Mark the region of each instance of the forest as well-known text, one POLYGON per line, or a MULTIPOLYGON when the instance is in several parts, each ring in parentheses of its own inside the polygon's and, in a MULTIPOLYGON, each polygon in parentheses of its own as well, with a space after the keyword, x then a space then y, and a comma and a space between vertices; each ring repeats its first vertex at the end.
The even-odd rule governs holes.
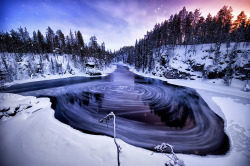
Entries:
POLYGON ((21 56, 26 53, 43 54, 54 53, 62 55, 63 54, 70 54, 74 55, 79 56, 84 60, 85 58, 92 57, 99 59, 108 59, 109 55, 111 55, 111 52, 105 50, 105 45, 104 41, 100 46, 97 42, 97 38, 94 36, 91 37, 88 46, 84 41, 82 35, 80 31, 78 31, 73 34, 70 29, 70 34, 65 37, 61 30, 56 30, 56 34, 49 26, 46 31, 46 36, 44 37, 40 30, 33 32, 33 36, 31 38, 26 28, 19 27, 17 32, 13 29, 9 32, 3 33, 5 32, 0 32, 0 51, 4 53, 4 52, 13 53, 20 53, 17 55, 21 56))
MULTIPOLYGON (((244 64, 239 67, 234 65, 238 56, 240 56, 236 53, 242 53, 246 58, 250 52, 246 49, 250 40, 250 20, 243 10, 233 21, 232 8, 227 6, 223 6, 214 17, 209 13, 205 19, 201 14, 201 10, 197 9, 193 12, 187 11, 185 7, 178 13, 171 15, 169 19, 161 23, 155 24, 154 29, 146 33, 143 39, 136 40, 135 46, 126 46, 113 53, 105 49, 105 43, 98 44, 96 36, 92 36, 88 44, 85 43, 81 31, 71 32, 65 36, 61 30, 54 31, 49 26, 44 37, 40 30, 33 32, 32 37, 26 28, 19 27, 17 31, 12 29, 10 32, 0 32, 0 48, 2 65, 6 67, 1 67, 1 75, 13 75, 14 71, 9 68, 6 57, 8 52, 15 56, 15 62, 22 62, 23 56, 28 55, 34 59, 34 55, 39 55, 40 63, 46 56, 49 62, 48 54, 59 55, 71 55, 71 61, 84 65, 90 58, 94 59, 96 65, 98 69, 108 66, 112 63, 121 61, 132 66, 138 71, 147 72, 154 74, 157 66, 162 66, 167 73, 174 70, 169 66, 170 58, 174 56, 174 51, 179 47, 186 50, 183 56, 190 52, 196 54, 199 45, 207 44, 211 44, 210 49, 204 50, 215 57, 208 57, 213 59, 213 65, 199 70, 203 72, 202 77, 207 78, 232 78, 236 71, 241 71, 241 74, 245 75, 244 79, 248 79, 247 71, 245 70, 248 66, 244 64), (245 51, 238 50, 239 43, 244 43, 245 51), (221 51, 223 42, 225 44, 226 52, 221 51), (225 66, 220 68, 215 67, 222 64, 225 66), (225 60, 223 63, 221 60, 223 55, 225 60), (207 72, 208 68, 214 69, 207 72), (186 49, 190 46, 193 49, 186 49), (163 53, 165 49, 165 55, 163 53)), ((189 58, 185 58, 186 63, 191 63, 189 58)), ((17 78, 7 79, 10 81, 17 78)), ((168 74, 163 74, 166 78, 168 74)), ((74 66, 79 66, 79 64, 74 66)))
MULTIPOLYGON (((201 51, 209 53, 209 58, 213 59, 213 65, 208 67, 216 70, 206 72, 210 69, 202 68, 199 70, 203 72, 203 78, 220 78, 225 77, 225 72, 230 79, 236 71, 231 68, 235 68, 235 62, 242 55, 238 55, 238 53, 244 53, 244 60, 248 65, 242 66, 235 69, 242 71, 243 74, 247 75, 248 71, 243 69, 250 67, 247 58, 250 52, 246 49, 249 47, 250 37, 250 17, 249 19, 243 10, 233 21, 232 8, 227 6, 223 6, 214 17, 209 13, 205 19, 201 14, 201 10, 197 9, 193 12, 191 11, 187 11, 185 7, 178 13, 171 15, 169 19, 164 21, 165 22, 155 24, 154 29, 146 34, 143 39, 136 40, 135 45, 121 48, 120 50, 116 52, 116 57, 118 61, 123 61, 128 64, 135 67, 136 70, 142 70, 142 72, 151 72, 157 67, 156 60, 157 58, 160 66, 167 68, 169 65, 170 58, 174 55, 177 48, 184 50, 182 57, 186 56, 189 52, 193 52, 191 56, 197 55, 198 49, 202 49, 199 47, 205 45, 210 48, 201 51), (245 51, 239 50, 239 43, 244 43, 245 51), (221 64, 225 65, 219 70, 217 66, 221 64), (212 53, 214 57, 210 57, 212 53)), ((192 60, 185 58, 186 63, 192 66, 192 62, 187 62, 192 60)), ((245 78, 249 80, 249 75, 245 78)), ((203 57, 205 63, 205 57, 203 57)))
POLYGON ((51 75, 57 74, 62 75, 68 73, 75 75, 74 69, 79 69, 81 72, 86 73, 86 64, 90 61, 95 64, 96 69, 102 69, 110 65, 113 61, 113 55, 111 51, 106 51, 104 41, 102 44, 98 44, 96 36, 91 37, 88 44, 84 43, 82 35, 80 31, 75 32, 73 33, 70 29, 70 35, 65 36, 61 30, 54 31, 49 27, 47 28, 45 38, 40 30, 34 31, 31 38, 28 31, 26 28, 19 27, 18 31, 12 30, 9 32, 0 32, 0 47, 1 57, 0 70, 1 82, 2 86, 6 82, 10 82, 14 80, 19 80, 38 77, 40 76, 45 77, 44 74, 51 75))

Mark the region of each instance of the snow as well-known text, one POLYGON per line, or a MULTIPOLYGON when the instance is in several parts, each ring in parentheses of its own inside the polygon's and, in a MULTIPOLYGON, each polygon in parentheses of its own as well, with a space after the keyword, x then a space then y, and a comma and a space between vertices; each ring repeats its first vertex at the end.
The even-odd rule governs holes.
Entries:
POLYGON ((250 162, 250 124, 249 120, 250 114, 250 93, 242 91, 245 83, 246 85, 246 81, 241 81, 237 79, 233 79, 231 86, 225 86, 222 79, 215 79, 209 80, 199 79, 193 80, 173 79, 169 79, 144 73, 136 70, 130 66, 130 70, 136 74, 141 75, 145 77, 149 77, 162 80, 172 84, 194 88, 202 97, 207 103, 212 110, 217 114, 224 119, 225 123, 225 132, 229 135, 232 147, 230 151, 224 156, 207 156, 203 157, 199 156, 191 155, 178 154, 178 157, 184 160, 185 164, 192 166, 201 165, 205 166, 208 165, 225 166, 223 165, 232 166, 237 165, 248 166, 250 162))
MULTIPOLYGON (((82 63, 79 58, 80 57, 75 57, 76 60, 74 60, 73 55, 65 54, 61 55, 57 54, 46 54, 42 55, 36 54, 23 54, 21 62, 17 62, 17 55, 13 53, 1 53, 0 56, 1 61, 0 62, 0 70, 6 71, 6 65, 10 73, 13 80, 12 82, 5 83, 6 86, 11 86, 11 85, 37 81, 64 78, 75 76, 82 76, 87 77, 91 76, 86 72, 88 71, 82 63)), ((116 65, 111 65, 107 66, 104 66, 99 69, 95 67, 91 69, 91 73, 100 73, 100 76, 105 76, 112 72, 116 69, 116 65)), ((88 62, 93 65, 94 65, 94 62, 88 62)), ((89 60, 94 60, 90 56, 89 60)))
POLYGON ((190 80, 172 79, 166 79, 167 82, 172 84, 185 86, 190 87, 196 89, 208 90, 210 91, 217 92, 225 94, 230 95, 241 97, 250 98, 250 93, 245 92, 243 91, 243 87, 245 83, 245 81, 242 81, 234 79, 233 78, 232 83, 230 86, 226 86, 222 83, 223 81, 222 79, 206 80, 190 80))
MULTIPOLYGON (((74 129, 67 125, 60 122, 54 118, 54 110, 51 109, 51 104, 48 98, 37 98, 30 96, 23 96, 14 94, 0 93, 0 110, 7 109, 14 111, 19 106, 19 111, 14 117, 6 115, 0 122, 0 165, 23 165, 27 166, 32 165, 44 165, 48 166, 53 165, 90 165, 94 166, 105 165, 117 165, 116 156, 116 148, 112 138, 104 136, 99 136, 86 134, 74 129)), ((183 160, 187 166, 208 166, 212 165, 219 166, 233 166, 235 165, 248 166, 250 162, 250 124, 249 120, 250 114, 250 92, 242 92, 244 82, 235 79, 229 88, 221 83, 221 79, 208 81, 200 79, 194 80, 189 80, 167 79, 137 72, 137 74, 162 79, 170 83, 195 88, 199 94, 203 97, 211 109, 225 120, 225 130, 230 139, 231 149, 225 156, 198 156, 192 155, 176 154, 179 159, 183 160)), ((152 154, 150 151, 132 146, 117 138, 117 142, 122 147, 120 157, 121 165, 127 166, 136 165, 143 165, 148 166, 163 165, 168 159, 165 155, 157 153, 152 154)))
MULTIPOLYGON (((98 136, 86 134, 74 129, 67 125, 60 122, 54 118, 54 112, 50 107, 49 99, 45 98, 36 98, 29 96, 26 97, 13 94, 4 94, 0 94, 5 103, 11 102, 15 97, 17 100, 14 105, 22 104, 23 100, 32 101, 34 100, 39 101, 40 105, 33 105, 34 109, 39 109, 41 110, 28 115, 30 111, 26 110, 21 114, 19 114, 7 121, 3 121, 0 125, 0 152, 1 156, 0 165, 26 165, 24 166, 33 165, 47 165, 45 166, 54 165, 52 166, 59 165, 61 166, 66 165, 90 165, 94 166, 103 165, 117 165, 116 156, 116 148, 112 138, 104 136, 98 136)), ((118 142, 122 149, 121 152, 121 165, 143 165, 148 166, 156 164, 157 165, 161 165, 165 160, 165 156, 159 154, 151 155, 152 152, 126 144, 121 140, 117 139, 118 142)))
MULTIPOLYGON (((223 79, 204 79, 198 78, 194 80, 174 79, 168 79, 164 77, 156 76, 153 75, 149 73, 146 74, 141 71, 138 71, 134 68, 125 64, 122 65, 127 66, 128 66, 130 71, 138 75, 141 75, 145 77, 148 77, 161 80, 163 81, 167 81, 168 83, 177 85, 184 86, 196 89, 203 90, 207 90, 215 92, 217 92, 225 94, 232 95, 240 97, 250 98, 250 93, 246 92, 243 91, 244 86, 246 83, 246 81, 242 81, 237 79, 232 79, 232 82, 230 86, 225 86, 224 82, 223 84, 223 79)), ((248 84, 249 87, 250 83, 250 81, 248 84)))
MULTIPOLYGON (((153 50, 154 62, 151 64, 153 69, 149 71, 149 66, 145 66, 143 73, 150 74, 155 76, 171 78, 172 77, 176 78, 195 79, 210 77, 210 79, 219 77, 222 78, 227 70, 227 66, 228 68, 231 60, 232 61, 231 68, 235 71, 232 73, 232 77, 242 79, 247 79, 247 70, 250 60, 250 56, 248 56, 250 51, 249 43, 242 42, 237 44, 232 42, 229 48, 227 48, 226 43, 222 43, 219 51, 220 53, 218 57, 219 61, 217 63, 216 59, 215 50, 216 46, 212 43, 208 44, 188 45, 177 45, 174 47, 167 45, 153 50), (235 51, 236 58, 230 60, 230 54, 235 51)), ((128 58, 126 54, 122 54, 120 59, 125 59, 126 63, 128 58)), ((143 72, 138 70, 140 69, 137 69, 137 72, 143 72)), ((135 67, 129 66, 133 68, 135 67)))
POLYGON ((190 155, 184 155, 178 154, 184 160, 186 165, 192 165, 190 166, 201 165, 210 165, 212 164, 218 166, 223 166, 225 165, 230 166, 239 165, 244 166, 248 166, 250 162, 250 124, 249 120, 250 114, 250 104, 244 104, 240 100, 227 97, 212 97, 213 101, 220 107, 224 114, 227 121, 226 127, 225 129, 230 138, 231 144, 231 151, 227 155, 223 156, 213 156, 201 157, 190 155))
MULTIPOLYGON (((96 76, 91 76, 88 74, 81 72, 76 72, 75 75, 68 73, 61 75, 47 75, 39 76, 36 78, 28 78, 19 80, 15 80, 12 82, 5 83, 6 86, 9 86, 17 84, 21 84, 29 82, 34 82, 38 81, 47 80, 57 79, 73 77, 77 76, 82 77, 94 77, 96 76)), ((106 68, 102 70, 98 70, 92 69, 90 70, 94 73, 95 72, 99 72, 102 74, 98 76, 106 76, 113 72, 117 67, 116 65, 111 65, 111 66, 106 68)))
MULTIPOLYGON (((171 58, 170 59, 170 64, 173 68, 178 69, 182 68, 183 70, 188 68, 186 62, 189 60, 194 62, 194 64, 201 64, 206 66, 213 65, 213 60, 209 58, 214 58, 215 56, 215 51, 211 52, 210 53, 210 49, 211 47, 214 51, 215 49, 215 44, 200 44, 195 46, 193 45, 189 45, 185 46, 181 45, 176 47, 172 54, 173 54, 171 58)), ((237 61, 238 65, 242 67, 243 65, 248 63, 248 62, 244 60, 249 60, 250 57, 244 58, 243 52, 245 52, 249 51, 249 46, 245 46, 245 43, 239 43, 237 49, 242 51, 242 53, 238 53, 238 57, 237 61)), ((222 52, 220 57, 222 62, 223 62, 228 59, 223 60, 223 58, 227 52, 226 43, 222 43, 220 48, 220 52, 222 52)), ((168 54, 168 49, 162 47, 161 51, 163 56, 168 54)), ((234 47, 235 43, 231 43, 229 48, 228 50, 229 54, 233 49, 233 45, 234 47)), ((222 68, 226 68, 226 64, 222 64, 222 68)))
POLYGON ((9 94, 5 94, 7 95, 1 95, 0 98, 0 110, 5 110, 0 112, 2 117, 0 121, 0 122, 3 121, 7 120, 13 116, 10 115, 16 112, 18 114, 24 114, 26 115, 31 114, 36 110, 34 109, 38 110, 37 107, 39 107, 41 108, 45 106, 41 101, 44 101, 44 99, 37 100, 35 97, 30 97, 27 99, 26 97, 17 95, 9 94), (41 102, 40 104, 38 103, 41 102), (24 110, 26 111, 23 111, 24 110))

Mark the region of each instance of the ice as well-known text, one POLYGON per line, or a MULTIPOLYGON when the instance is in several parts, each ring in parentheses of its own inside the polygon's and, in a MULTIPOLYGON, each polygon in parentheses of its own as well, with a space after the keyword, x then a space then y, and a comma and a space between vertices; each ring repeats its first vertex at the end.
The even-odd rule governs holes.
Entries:
MULTIPOLYGON (((116 165, 116 148, 112 138, 104 136, 100 136, 85 134, 70 127, 58 121, 54 117, 54 110, 50 109, 51 104, 48 98, 37 98, 29 96, 24 96, 12 94, 0 93, 0 106, 2 110, 8 108, 13 109, 21 105, 30 105, 33 107, 23 109, 12 118, 8 118, 0 123, 0 152, 1 156, 0 165, 23 165, 27 166, 31 165, 44 165, 48 166, 61 165, 90 165, 94 166, 105 165, 116 165)), ((249 93, 241 91, 240 87, 235 86, 227 87, 212 83, 195 80, 166 80, 170 83, 192 87, 196 89, 212 109, 220 116, 225 119, 226 126, 225 129, 230 136, 232 146, 230 152, 224 156, 201 156, 177 154, 178 158, 182 159, 187 166, 208 166, 212 165, 221 166, 233 166, 235 165, 248 166, 250 162, 249 157, 249 141, 250 125, 248 120, 250 107, 249 97, 249 93)), ((132 146, 126 143, 118 138, 117 140, 122 149, 121 152, 121 165, 143 165, 147 166, 162 165, 168 160, 166 156, 161 154, 155 153, 151 156, 152 152, 132 146)))

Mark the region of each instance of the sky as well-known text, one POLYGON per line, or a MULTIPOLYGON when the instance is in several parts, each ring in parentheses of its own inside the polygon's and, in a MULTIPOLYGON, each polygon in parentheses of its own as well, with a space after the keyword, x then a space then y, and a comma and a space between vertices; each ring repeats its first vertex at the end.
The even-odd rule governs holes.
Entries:
POLYGON ((232 6, 234 18, 243 10, 248 17, 250 16, 250 0, 0 0, 0 30, 6 32, 12 29, 16 30, 20 27, 26 27, 31 37, 34 30, 37 31, 38 29, 45 35, 48 26, 52 28, 56 32, 59 28, 66 35, 68 35, 70 30, 75 31, 80 30, 83 36, 85 43, 88 43, 90 37, 95 35, 99 44, 105 41, 106 49, 118 50, 120 47, 134 45, 136 39, 143 38, 147 31, 152 30, 155 24, 163 21, 169 18, 171 14, 177 13, 185 6, 188 11, 193 11, 196 9, 200 9, 202 16, 206 17, 208 13, 211 13, 213 17, 224 5, 228 6, 232 6))

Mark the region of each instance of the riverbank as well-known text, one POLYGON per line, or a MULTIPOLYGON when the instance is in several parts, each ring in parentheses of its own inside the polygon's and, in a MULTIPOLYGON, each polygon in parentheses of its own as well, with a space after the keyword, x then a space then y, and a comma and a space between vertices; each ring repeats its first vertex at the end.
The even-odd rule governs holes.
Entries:
MULTIPOLYGON (((95 166, 102 165, 116 165, 116 148, 112 138, 104 136, 99 136, 86 134, 74 129, 67 125, 60 122, 54 118, 54 110, 51 109, 51 104, 48 98, 38 98, 13 94, 0 93, 0 102, 1 110, 10 108, 9 111, 20 110, 13 118, 9 118, 0 123, 0 150, 1 156, 0 165, 79 165, 91 165, 95 166)), ((183 160, 187 166, 210 165, 220 166, 225 165, 231 166, 238 165, 247 166, 250 161, 249 150, 250 128, 250 124, 247 119, 250 115, 249 93, 244 92, 237 94, 232 93, 237 89, 231 88, 232 92, 228 91, 230 87, 221 90, 220 86, 207 84, 200 82, 193 82, 186 80, 173 80, 184 86, 193 86, 204 99, 210 107, 214 111, 225 120, 225 130, 230 139, 231 149, 225 156, 201 156, 177 154, 178 157, 183 160)), ((154 154, 150 151, 135 147, 124 142, 118 138, 118 142, 121 147, 121 165, 143 165, 147 166, 162 165, 170 158, 162 154, 154 154)))
POLYGON ((111 66, 104 69, 101 72, 100 70, 101 75, 95 76, 91 76, 88 74, 82 72, 78 72, 73 75, 69 73, 58 75, 44 75, 37 78, 31 78, 19 80, 15 80, 12 82, 8 82, 4 84, 4 85, 8 87, 13 85, 26 83, 40 81, 50 80, 66 78, 75 77, 93 77, 106 76, 113 72, 117 68, 116 65, 109 65, 111 66))
POLYGON ((178 154, 178 156, 184 160, 186 165, 194 166, 199 165, 205 165, 225 166, 242 165, 247 166, 250 161, 250 142, 249 144, 250 136, 250 123, 247 117, 250 117, 250 92, 244 92, 242 88, 246 82, 235 79, 232 80, 232 84, 229 86, 225 86, 222 79, 212 79, 208 80, 200 79, 193 80, 175 79, 169 79, 138 72, 135 69, 131 68, 129 69, 136 74, 165 81, 171 84, 189 87, 195 89, 202 97, 213 111, 218 115, 224 119, 225 123, 225 130, 228 135, 230 139, 231 148, 229 152, 224 156, 207 156, 203 157, 199 156, 178 154))

